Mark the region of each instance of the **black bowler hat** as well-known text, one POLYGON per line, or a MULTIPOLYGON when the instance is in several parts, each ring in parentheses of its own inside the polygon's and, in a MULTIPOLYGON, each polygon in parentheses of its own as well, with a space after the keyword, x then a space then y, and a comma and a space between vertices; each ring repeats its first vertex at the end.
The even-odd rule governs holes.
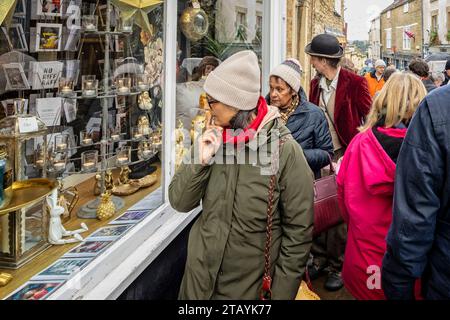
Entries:
POLYGON ((341 58, 344 54, 344 50, 335 36, 328 34, 321 34, 314 37, 311 43, 306 46, 305 51, 308 54, 312 56, 317 56, 327 58, 341 58))

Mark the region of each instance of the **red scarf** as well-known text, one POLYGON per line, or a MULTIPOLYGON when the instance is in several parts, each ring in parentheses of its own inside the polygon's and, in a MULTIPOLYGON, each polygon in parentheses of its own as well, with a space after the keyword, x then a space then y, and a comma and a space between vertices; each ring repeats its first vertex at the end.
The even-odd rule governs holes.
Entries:
POLYGON ((234 143, 234 145, 242 144, 247 142, 255 137, 256 133, 264 118, 268 112, 268 107, 266 102, 264 98, 260 96, 257 107, 258 109, 256 118, 251 122, 249 126, 242 130, 240 132, 237 136, 233 135, 233 131, 228 128, 224 128, 223 133, 223 144, 230 143, 234 143))

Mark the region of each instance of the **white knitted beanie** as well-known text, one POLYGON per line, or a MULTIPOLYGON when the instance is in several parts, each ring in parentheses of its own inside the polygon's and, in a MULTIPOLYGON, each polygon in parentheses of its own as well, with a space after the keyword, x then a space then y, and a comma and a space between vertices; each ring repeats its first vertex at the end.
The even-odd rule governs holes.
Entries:
POLYGON ((227 59, 222 63, 213 71, 207 77, 204 85, 204 89, 207 94, 224 104, 234 107, 240 110, 252 110, 257 106, 261 93, 260 70, 256 54, 253 51, 247 50, 238 52, 227 59))
POLYGON ((280 78, 286 82, 295 92, 299 92, 301 85, 301 80, 300 80, 302 69, 300 62, 297 60, 292 58, 288 59, 273 69, 270 76, 275 76, 280 78))

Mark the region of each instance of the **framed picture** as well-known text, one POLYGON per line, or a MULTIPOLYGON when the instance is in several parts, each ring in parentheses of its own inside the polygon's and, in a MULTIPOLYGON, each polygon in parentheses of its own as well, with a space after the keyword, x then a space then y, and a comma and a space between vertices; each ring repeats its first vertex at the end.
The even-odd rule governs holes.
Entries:
POLYGON ((17 2, 14 14, 15 17, 25 17, 26 15, 26 0, 17 0, 17 2))
POLYGON ((37 0, 37 15, 42 16, 42 15, 47 16, 62 16, 63 10, 63 1, 61 0, 37 0))
POLYGON ((62 25, 60 24, 44 23, 36 23, 36 52, 43 51, 60 51, 61 47, 62 25))
POLYGON ((86 241, 77 247, 76 247, 64 255, 65 258, 70 257, 94 257, 98 255, 102 252, 110 245, 111 245, 112 241, 100 241, 95 240, 91 241, 86 241))
POLYGON ((30 86, 24 72, 22 65, 19 63, 10 63, 8 64, 4 64, 3 67, 7 83, 7 90, 26 90, 30 88, 30 86))
POLYGON ((118 224, 135 224, 144 219, 150 212, 151 211, 145 210, 141 210, 139 211, 128 211, 118 218, 110 223, 111 225, 118 224))
POLYGON ((62 285, 66 281, 60 280, 56 280, 52 281, 32 281, 28 282, 24 285, 18 289, 5 299, 7 300, 43 300, 47 298, 62 285))
POLYGON ((22 51, 28 51, 28 47, 25 35, 22 24, 18 24, 16 23, 17 24, 12 24, 8 30, 4 27, 2 27, 2 30, 8 39, 8 41, 13 50, 22 51))
POLYGON ((88 240, 116 240, 122 236, 127 232, 134 226, 131 225, 116 225, 112 226, 107 226, 100 229, 96 231, 96 232, 89 236, 88 240))
POLYGON ((78 258, 76 259, 61 259, 57 261, 34 277, 33 276, 33 280, 42 280, 63 279, 67 279, 84 268, 93 258, 78 258))
POLYGON ((115 51, 118 52, 124 52, 125 45, 125 41, 124 38, 117 35, 115 35, 115 51))

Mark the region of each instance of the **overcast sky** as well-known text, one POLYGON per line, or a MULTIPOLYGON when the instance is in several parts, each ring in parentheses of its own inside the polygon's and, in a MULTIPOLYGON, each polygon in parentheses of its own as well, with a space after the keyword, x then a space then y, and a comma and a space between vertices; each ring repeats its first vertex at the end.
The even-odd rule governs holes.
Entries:
POLYGON ((370 26, 370 20, 377 16, 380 12, 395 0, 344 0, 346 9, 345 14, 345 19, 348 24, 348 40, 368 40, 368 33, 370 26))

